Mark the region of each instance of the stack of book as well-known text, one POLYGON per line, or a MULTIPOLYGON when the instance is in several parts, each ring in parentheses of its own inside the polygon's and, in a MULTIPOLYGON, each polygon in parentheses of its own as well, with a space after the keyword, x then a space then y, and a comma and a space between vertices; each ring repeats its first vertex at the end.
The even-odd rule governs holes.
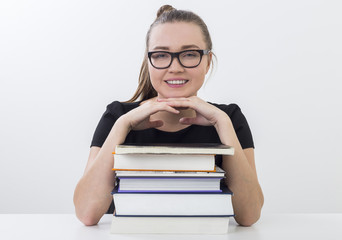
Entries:
POLYGON ((146 144, 142 145, 118 145, 115 150, 114 157, 114 165, 113 169, 116 173, 116 185, 112 193, 115 207, 111 228, 111 233, 165 233, 220 234, 227 233, 230 217, 234 215, 231 199, 233 193, 220 182, 225 176, 225 172, 215 164, 215 154, 234 155, 234 148, 225 145, 207 144, 155 144, 151 145, 146 144))

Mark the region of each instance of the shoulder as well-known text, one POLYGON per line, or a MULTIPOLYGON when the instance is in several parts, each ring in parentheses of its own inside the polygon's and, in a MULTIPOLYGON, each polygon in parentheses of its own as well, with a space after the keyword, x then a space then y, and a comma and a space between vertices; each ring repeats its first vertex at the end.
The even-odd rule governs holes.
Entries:
POLYGON ((235 103, 228 104, 224 104, 210 103, 226 113, 231 120, 233 124, 236 129, 241 127, 242 126, 248 125, 247 121, 239 106, 235 103))
POLYGON ((140 102, 133 102, 127 103, 129 102, 123 102, 115 101, 107 105, 107 108, 106 113, 118 117, 122 115, 139 106, 140 102))
POLYGON ((139 106, 140 102, 127 103, 123 102, 115 101, 109 104, 108 103, 106 110, 102 116, 96 128, 91 145, 91 146, 95 146, 102 147, 102 146, 111 130, 117 119, 122 115, 135 108, 139 106))
POLYGON ((208 102, 211 104, 215 106, 226 113, 229 117, 233 117, 236 113, 241 113, 241 109, 240 108, 236 103, 226 104, 220 104, 208 102))
POLYGON ((248 124, 247 120, 238 105, 234 103, 230 104, 220 104, 210 103, 223 111, 228 115, 232 122, 233 126, 241 145, 243 149, 250 148, 254 148, 254 143, 251 131, 248 124))

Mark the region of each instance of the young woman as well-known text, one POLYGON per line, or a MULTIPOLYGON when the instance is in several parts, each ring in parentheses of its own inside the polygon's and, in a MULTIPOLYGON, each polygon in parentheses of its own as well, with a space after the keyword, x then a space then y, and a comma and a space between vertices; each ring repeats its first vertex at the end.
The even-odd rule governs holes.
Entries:
POLYGON ((254 146, 252 136, 246 120, 239 107, 235 103, 230 105, 209 103, 198 97, 197 93, 203 83, 212 61, 212 42, 206 25, 201 18, 192 12, 177 10, 166 4, 159 9, 156 19, 151 26, 146 36, 146 53, 141 70, 138 89, 132 99, 125 103, 115 102, 109 104, 96 129, 91 146, 88 162, 83 176, 76 187, 74 195, 74 201, 77 217, 86 225, 95 225, 106 212, 112 213, 114 209, 111 192, 114 186, 115 177, 112 171, 113 161, 112 153, 117 144, 128 143, 166 143, 171 142, 194 143, 221 143, 235 147, 235 156, 219 156, 216 163, 227 172, 226 184, 234 192, 233 203, 236 221, 241 225, 250 226, 259 219, 263 201, 263 195, 257 177, 254 156, 254 146))

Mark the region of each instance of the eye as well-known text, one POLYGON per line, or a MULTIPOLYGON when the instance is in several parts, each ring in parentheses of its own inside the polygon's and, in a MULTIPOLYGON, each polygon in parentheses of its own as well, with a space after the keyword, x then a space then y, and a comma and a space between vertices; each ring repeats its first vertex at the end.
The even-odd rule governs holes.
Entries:
POLYGON ((197 58, 199 55, 199 53, 195 51, 186 51, 188 52, 184 52, 181 56, 183 58, 197 58))
POLYGON ((157 60, 158 59, 162 59, 169 58, 169 54, 161 52, 156 52, 158 53, 153 53, 151 57, 152 57, 152 58, 157 60))

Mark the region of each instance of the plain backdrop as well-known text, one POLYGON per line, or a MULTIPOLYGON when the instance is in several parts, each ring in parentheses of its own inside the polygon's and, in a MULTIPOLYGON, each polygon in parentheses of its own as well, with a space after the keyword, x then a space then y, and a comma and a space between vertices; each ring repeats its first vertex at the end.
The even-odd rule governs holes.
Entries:
POLYGON ((240 106, 248 121, 254 137, 257 169, 259 178, 265 197, 264 213, 342 213, 342 156, 341 149, 342 127, 342 100, 341 96, 342 66, 342 2, 337 0, 237 1, 209 1, 205 0, 183 1, 154 1, 124 0, 120 1, 70 0, 49 1, 43 0, 2 0, 0 4, 0 148, 0 213, 74 213, 73 191, 84 170, 88 156, 91 139, 96 126, 107 105, 115 100, 124 101, 129 99, 135 91, 145 44, 145 35, 160 6, 168 3, 179 9, 191 10, 200 15, 207 24, 212 36, 214 51, 218 59, 214 72, 200 91, 199 96, 208 101, 220 103, 236 103, 240 106))

